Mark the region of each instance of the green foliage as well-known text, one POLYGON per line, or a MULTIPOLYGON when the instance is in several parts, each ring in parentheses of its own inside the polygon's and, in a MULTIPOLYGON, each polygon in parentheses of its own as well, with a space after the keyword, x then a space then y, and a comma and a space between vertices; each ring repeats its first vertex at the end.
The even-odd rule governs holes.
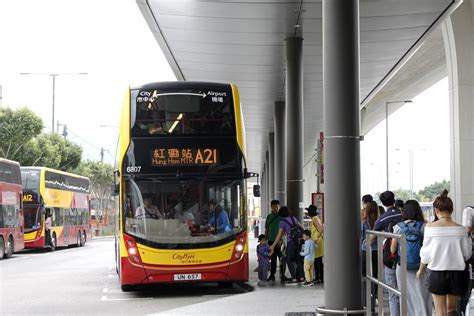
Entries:
POLYGON ((441 181, 443 182, 434 182, 436 183, 430 185, 419 191, 420 199, 420 201, 425 202, 432 201, 445 189, 449 191, 450 187, 450 182, 445 180, 441 181))
POLYGON ((87 160, 82 162, 81 162, 75 171, 75 173, 85 176, 89 178, 91 183, 91 190, 93 195, 100 200, 111 195, 111 187, 113 183, 113 169, 112 165, 106 163, 95 161, 87 160))
POLYGON ((29 141, 41 133, 43 126, 43 120, 32 111, 26 108, 21 108, 17 110, 13 110, 8 108, 0 108, 0 156, 8 159, 17 160, 17 155, 19 155, 20 151, 25 148, 29 141))
MULTIPOLYGON (((400 199, 404 201, 411 199, 414 199, 420 202, 430 202, 434 200, 445 188, 449 191, 450 187, 450 182, 445 180, 441 182, 436 182, 432 184, 417 192, 413 192, 412 198, 410 198, 410 191, 405 189, 391 190, 395 195, 395 199, 400 199)), ((379 197, 382 192, 377 192, 374 196, 374 200, 379 201, 379 197)))
POLYGON ((411 193, 410 190, 400 188, 398 189, 393 191, 394 194, 396 199, 400 199, 404 201, 411 200, 419 200, 419 197, 417 192, 415 192, 411 193))
POLYGON ((65 171, 72 171, 77 168, 81 160, 82 152, 82 148, 78 145, 56 134, 45 134, 43 133, 29 142, 17 155, 16 159, 22 166, 44 166, 65 171))

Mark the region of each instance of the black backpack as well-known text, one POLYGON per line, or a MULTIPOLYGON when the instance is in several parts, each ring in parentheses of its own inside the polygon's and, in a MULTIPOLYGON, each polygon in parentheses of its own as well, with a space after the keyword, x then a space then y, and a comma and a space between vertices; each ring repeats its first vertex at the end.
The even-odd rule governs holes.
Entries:
POLYGON ((289 222, 284 219, 281 219, 290 225, 290 229, 288 233, 288 238, 292 240, 297 245, 302 238, 304 229, 298 224, 300 223, 295 223, 294 219, 291 215, 290 219, 291 218, 292 223, 289 222))
MULTIPOLYGON (((385 266, 392 269, 396 268, 396 265, 398 261, 398 257, 397 252, 393 253, 392 254, 391 248, 392 238, 386 238, 383 243, 383 262, 385 266)), ((396 222, 391 222, 388 224, 387 231, 389 232, 393 232, 393 226, 398 223, 396 222)))

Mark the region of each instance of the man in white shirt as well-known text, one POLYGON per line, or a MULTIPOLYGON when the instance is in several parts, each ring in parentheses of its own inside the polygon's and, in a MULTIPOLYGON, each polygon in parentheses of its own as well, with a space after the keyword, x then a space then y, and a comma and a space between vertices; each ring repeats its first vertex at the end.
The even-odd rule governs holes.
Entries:
MULTIPOLYGON (((474 226, 474 207, 472 206, 465 206, 467 207, 463 210, 462 219, 462 224, 466 229, 469 235, 472 237, 473 230, 474 226)), ((461 296, 460 301, 460 311, 464 311, 470 298, 472 289, 472 279, 469 284, 469 288, 466 294, 461 296)), ((474 256, 472 256, 469 261, 472 267, 473 263, 474 256)), ((474 254, 474 250, 473 248, 473 252, 474 254)))
POLYGON ((161 219, 162 215, 156 206, 152 205, 152 198, 149 196, 145 196, 147 197, 143 197, 143 203, 145 204, 140 206, 136 209, 135 214, 135 218, 140 219, 148 218, 157 219, 161 219))
POLYGON ((473 231, 474 223, 473 225, 474 217, 474 207, 472 206, 468 206, 463 210, 462 221, 462 226, 466 227, 468 234, 471 234, 473 231))

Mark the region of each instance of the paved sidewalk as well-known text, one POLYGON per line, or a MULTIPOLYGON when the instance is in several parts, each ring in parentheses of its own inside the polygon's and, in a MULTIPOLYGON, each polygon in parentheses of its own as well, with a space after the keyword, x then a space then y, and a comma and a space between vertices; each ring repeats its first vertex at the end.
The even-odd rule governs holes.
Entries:
POLYGON ((291 285, 282 285, 278 282, 269 282, 264 286, 257 286, 258 280, 257 273, 253 271, 257 265, 255 250, 257 243, 255 238, 249 238, 250 276, 249 284, 255 289, 246 293, 218 299, 214 299, 206 302, 166 311, 156 315, 217 315, 221 316, 238 315, 284 315, 288 312, 315 312, 315 307, 324 305, 324 291, 323 286, 319 285, 311 287, 304 287, 295 284, 291 285))

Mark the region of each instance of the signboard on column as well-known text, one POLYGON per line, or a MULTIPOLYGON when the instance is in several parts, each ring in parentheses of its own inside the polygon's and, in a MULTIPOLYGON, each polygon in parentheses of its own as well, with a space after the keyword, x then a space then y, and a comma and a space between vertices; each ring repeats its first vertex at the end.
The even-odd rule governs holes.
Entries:
POLYGON ((319 173, 319 178, 320 184, 324 184, 324 132, 320 132, 319 145, 319 168, 320 168, 319 173))
POLYGON ((321 216, 321 219, 324 224, 324 193, 321 192, 311 193, 311 198, 312 204, 316 206, 321 216))

